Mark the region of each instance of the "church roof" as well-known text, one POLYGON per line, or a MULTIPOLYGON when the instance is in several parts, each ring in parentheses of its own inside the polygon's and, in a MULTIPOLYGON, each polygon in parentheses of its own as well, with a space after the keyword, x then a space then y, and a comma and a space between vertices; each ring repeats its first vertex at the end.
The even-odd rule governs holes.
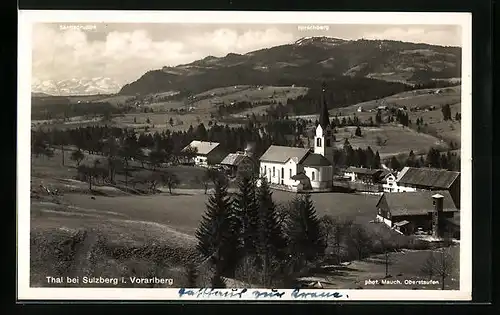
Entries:
POLYGON ((326 101, 325 94, 326 88, 325 84, 322 85, 321 98, 320 110, 319 123, 320 124, 323 130, 328 126, 330 125, 330 122, 328 108, 326 101))
POLYGON ((302 164, 305 166, 331 166, 332 164, 329 160, 324 157, 323 155, 315 153, 310 153, 303 162, 302 164))
POLYGON ((274 162, 282 163, 286 163, 290 158, 294 159, 296 163, 300 163, 306 156, 310 152, 310 148, 291 147, 283 146, 271 145, 265 153, 261 156, 260 161, 274 162))

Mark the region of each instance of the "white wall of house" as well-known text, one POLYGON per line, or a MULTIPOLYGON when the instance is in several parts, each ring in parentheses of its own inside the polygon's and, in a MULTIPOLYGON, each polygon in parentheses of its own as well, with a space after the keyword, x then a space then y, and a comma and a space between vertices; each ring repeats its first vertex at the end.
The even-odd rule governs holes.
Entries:
POLYGON ((200 156, 195 156, 194 161, 195 165, 201 166, 205 166, 209 165, 207 163, 207 157, 205 156, 198 155, 200 156))
POLYGON ((390 227, 392 227, 392 221, 388 219, 384 218, 380 215, 377 214, 376 221, 381 222, 385 224, 390 227))
POLYGON ((267 180, 271 183, 280 185, 293 186, 298 183, 290 177, 295 175, 302 170, 302 167, 298 165, 291 159, 285 163, 281 163, 261 161, 260 164, 260 172, 261 176, 265 176, 267 180))
POLYGON ((383 191, 386 192, 398 192, 398 186, 396 180, 395 182, 396 177, 392 175, 388 175, 390 176, 387 176, 386 181, 382 186, 383 186, 383 191))
POLYGON ((397 185, 397 191, 400 192, 413 192, 417 191, 417 189, 413 187, 403 186, 397 185))
POLYGON ((306 166, 304 168, 305 174, 309 177, 311 184, 312 188, 323 188, 330 187, 332 182, 333 172, 333 166, 306 166))
POLYGON ((344 176, 350 178, 351 181, 356 181, 357 177, 356 179, 356 174, 353 172, 346 172, 345 171, 344 176))

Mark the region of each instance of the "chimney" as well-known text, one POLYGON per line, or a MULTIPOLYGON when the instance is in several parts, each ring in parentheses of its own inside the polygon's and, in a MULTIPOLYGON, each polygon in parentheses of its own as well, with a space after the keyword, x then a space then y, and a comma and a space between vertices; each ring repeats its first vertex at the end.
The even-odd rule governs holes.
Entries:
POLYGON ((443 228, 442 229, 443 221, 443 202, 444 198, 445 197, 440 194, 435 194, 432 196, 433 200, 434 210, 432 216, 432 231, 433 236, 437 238, 442 236, 443 228))

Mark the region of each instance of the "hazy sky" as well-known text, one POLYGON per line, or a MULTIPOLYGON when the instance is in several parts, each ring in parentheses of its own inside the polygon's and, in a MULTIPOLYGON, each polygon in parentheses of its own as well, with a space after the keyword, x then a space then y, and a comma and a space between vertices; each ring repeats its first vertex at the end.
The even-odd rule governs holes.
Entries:
POLYGON ((174 66, 191 62, 210 55, 221 57, 231 52, 242 53, 292 42, 304 36, 329 36, 346 39, 385 39, 427 43, 448 46, 461 46, 460 26, 441 25, 329 25, 327 30, 299 31, 297 25, 275 25, 187 24, 141 24, 137 23, 119 24, 106 24, 72 24, 80 29, 59 24, 35 24, 33 31, 33 77, 40 80, 61 80, 75 78, 109 77, 121 85, 137 79, 148 70, 158 69, 164 66, 174 66), (86 25, 93 29, 83 29, 86 25))

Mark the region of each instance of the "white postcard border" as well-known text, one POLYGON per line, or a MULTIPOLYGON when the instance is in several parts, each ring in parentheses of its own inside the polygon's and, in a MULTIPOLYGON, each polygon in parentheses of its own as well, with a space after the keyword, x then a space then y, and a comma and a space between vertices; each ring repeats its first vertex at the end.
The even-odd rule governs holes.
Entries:
MULTIPOLYGON (((453 13, 421 12, 410 13, 394 12, 261 12, 211 11, 46 11, 18 11, 18 69, 17 166, 17 291, 19 300, 74 300, 78 299, 95 300, 201 300, 192 296, 179 298, 178 289, 118 289, 96 288, 33 288, 29 287, 30 253, 30 195, 29 191, 30 175, 30 137, 31 97, 31 36, 33 24, 41 22, 48 23, 95 23, 99 22, 114 23, 170 23, 211 24, 237 23, 254 24, 266 23, 279 24, 352 24, 411 25, 460 25, 462 29, 462 91, 461 102, 462 106, 461 137, 461 231, 460 258, 460 290, 357 290, 300 290, 306 292, 340 292, 344 297, 334 299, 391 301, 404 300, 470 300, 472 293, 472 78, 472 15, 468 13, 453 13)), ((305 300, 291 298, 290 293, 294 290, 279 290, 288 292, 281 300, 305 300)), ((240 300, 255 300, 250 293, 240 300)), ((202 299, 220 299, 214 295, 202 299)), ((261 300, 276 300, 276 298, 262 299, 261 300)), ((260 289, 249 289, 250 292, 260 289)), ((317 300, 312 297, 306 300, 317 300)))

